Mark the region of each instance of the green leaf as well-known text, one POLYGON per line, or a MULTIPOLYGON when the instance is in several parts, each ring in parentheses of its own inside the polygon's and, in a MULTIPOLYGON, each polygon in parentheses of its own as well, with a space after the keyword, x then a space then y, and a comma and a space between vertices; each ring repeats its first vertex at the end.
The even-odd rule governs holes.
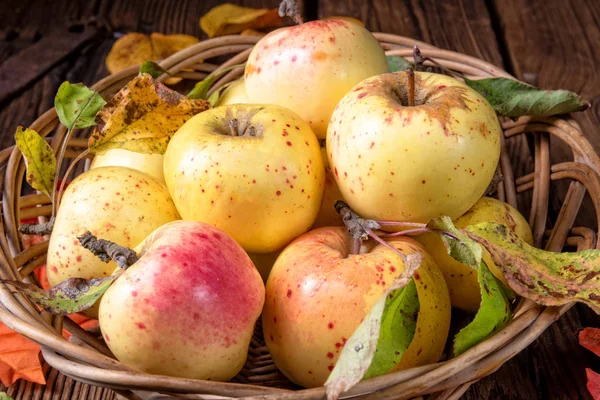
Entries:
POLYGON ((448 232, 446 233, 440 232, 441 238, 447 250, 449 255, 458 261, 474 269, 478 269, 482 258, 482 251, 481 246, 476 243, 465 234, 456 228, 450 218, 446 216, 442 216, 431 220, 427 225, 427 228, 448 232))
POLYGON ((61 123, 70 129, 74 128, 84 128, 92 126, 96 124, 95 117, 98 112, 106 103, 99 94, 91 90, 82 84, 74 84, 64 81, 59 88, 55 98, 55 106, 57 114, 61 123))
POLYGON ((471 323, 460 331, 454 338, 453 351, 455 357, 484 340, 494 332, 502 328, 510 319, 512 315, 508 298, 507 298, 501 282, 491 273, 486 264, 482 261, 478 271, 478 279, 480 287, 482 301, 479 309, 475 317, 471 323))
POLYGON ((13 398, 9 396, 8 395, 6 392, 0 392, 0 400, 13 400, 13 398))
POLYGON ((337 399, 340 394, 348 390, 358 383, 369 369, 374 357, 379 341, 382 322, 385 310, 388 304, 388 296, 393 292, 408 285, 413 274, 421 263, 421 256, 415 253, 407 256, 405 272, 396 278, 388 289, 378 300, 346 343, 333 370, 325 383, 328 399, 337 399))
POLYGON ((227 86, 222 86, 214 91, 209 97, 207 100, 211 106, 211 107, 215 107, 219 100, 222 92, 226 87, 227 86))
POLYGON ((465 230, 469 237, 478 242, 488 250, 494 262, 502 272, 509 285, 516 293, 537 303, 548 306, 556 306, 575 301, 584 303, 591 307, 596 313, 600 313, 600 250, 585 250, 574 253, 558 253, 548 252, 531 246, 522 240, 506 226, 491 222, 468 226, 465 230))
POLYGON ((56 160, 55 155, 51 147, 37 132, 31 129, 23 129, 23 127, 18 127, 15 136, 16 145, 23 155, 27 167, 26 178, 27 182, 31 185, 31 187, 44 193, 50 197, 53 190, 54 181, 56 172, 56 160))
POLYGON ((217 75, 209 75, 203 80, 197 83, 191 91, 187 95, 188 98, 193 99, 202 99, 206 100, 208 96, 208 92, 213 83, 217 79, 217 75))
POLYGON ((569 113, 577 111, 583 111, 591 105, 575 93, 565 90, 543 90, 508 78, 492 78, 477 80, 470 80, 466 78, 464 83, 484 96, 498 114, 509 117, 530 116, 536 116, 541 117, 569 113))
POLYGON ((387 373, 400 362, 404 353, 410 344, 414 336, 419 309, 419 301, 416 286, 413 279, 408 285, 389 294, 387 298, 385 308, 381 320, 381 326, 376 351, 370 366, 363 379, 382 375, 387 373))
POLYGON ((188 98, 193 99, 199 99, 208 100, 208 93, 211 87, 217 79, 224 75, 228 72, 234 69, 239 68, 246 64, 237 64, 222 69, 209 75, 203 80, 197 83, 191 91, 187 95, 188 98))
POLYGON ((141 74, 146 73, 150 75, 155 79, 159 77, 161 74, 173 75, 153 61, 147 61, 140 65, 139 73, 141 74))
POLYGON ((389 72, 394 72, 403 71, 409 68, 413 68, 413 64, 411 63, 406 59, 400 56, 387 56, 387 59, 389 68, 389 72))
POLYGON ((24 294, 32 301, 49 313, 56 315, 65 315, 80 312, 85 310, 92 306, 104 293, 108 288, 123 272, 119 270, 114 274, 106 277, 87 280, 80 278, 71 278, 62 282, 46 291, 33 284, 29 284, 19 281, 11 281, 0 279, 0 282, 11 286, 24 294))

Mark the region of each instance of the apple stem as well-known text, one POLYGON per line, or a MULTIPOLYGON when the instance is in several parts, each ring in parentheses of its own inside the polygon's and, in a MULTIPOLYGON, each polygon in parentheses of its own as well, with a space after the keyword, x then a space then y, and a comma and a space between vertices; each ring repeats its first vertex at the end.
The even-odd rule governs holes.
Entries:
POLYGON ((415 81, 414 70, 411 68, 407 68, 406 72, 408 76, 408 106, 411 106, 410 107, 414 106, 415 88, 415 81))
POLYGON ((425 69, 424 63, 427 61, 431 62, 445 73, 451 77, 463 79, 465 77, 461 74, 447 68, 435 60, 430 57, 423 57, 418 46, 414 45, 413 50, 413 57, 416 71, 424 71, 425 69))
POLYGON ((239 121, 235 118, 231 120, 230 120, 228 126, 229 124, 230 134, 232 136, 239 136, 239 121))
POLYGON ((279 10, 278 12, 279 16, 283 18, 283 17, 287 16, 292 18, 298 25, 302 24, 304 22, 302 17, 299 11, 298 6, 296 0, 282 0, 279 6, 279 10))
POLYGON ((372 231, 372 229, 378 229, 381 227, 375 221, 362 218, 352 211, 348 205, 344 201, 338 200, 335 204, 336 211, 340 214, 348 232, 354 241, 351 251, 351 254, 358 254, 361 241, 368 238, 368 231, 372 231))
POLYGON ((42 236, 49 235, 52 231, 54 226, 55 218, 51 217, 49 221, 45 222, 46 223, 30 224, 26 223, 19 226, 18 231, 23 234, 42 236))
POLYGON ((77 237, 83 247, 90 251, 104 262, 108 262, 112 260, 121 268, 125 270, 132 265, 138 260, 137 254, 133 250, 104 239, 99 239, 89 231, 77 237))

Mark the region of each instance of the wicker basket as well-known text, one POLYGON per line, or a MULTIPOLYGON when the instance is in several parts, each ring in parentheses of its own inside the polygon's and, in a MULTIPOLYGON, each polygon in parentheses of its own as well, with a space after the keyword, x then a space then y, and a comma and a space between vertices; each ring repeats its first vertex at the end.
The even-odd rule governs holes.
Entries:
MULTIPOLYGON (((597 247, 595 232, 588 228, 572 228, 587 190, 591 195, 596 211, 600 211, 600 160, 571 117, 564 118, 523 118, 502 121, 504 131, 503 150, 500 163, 504 178, 499 186, 498 197, 516 207, 518 193, 522 213, 529 214, 536 244, 552 251, 560 251, 566 245, 580 249, 597 247), (551 181, 567 180, 568 190, 555 224, 551 230, 546 230, 551 181), (549 135, 554 135, 573 150, 573 161, 550 165, 549 135), (518 177, 511 166, 530 159, 531 171, 518 177), (528 133, 534 144, 534 155, 529 150, 523 133, 528 133)), ((127 398, 137 398, 135 390, 164 393, 152 398, 170 398, 177 397, 201 399, 232 398, 291 399, 320 399, 325 397, 324 388, 299 390, 286 379, 273 364, 258 327, 252 341, 247 363, 238 376, 231 382, 223 383, 158 376, 132 371, 116 360, 97 334, 87 332, 67 318, 55 317, 40 312, 25 298, 0 283, 0 320, 13 329, 41 344, 44 359, 53 367, 81 382, 112 388, 127 398), (74 334, 69 342, 61 334, 63 327, 74 334)), ((533 341, 571 306, 555 307, 542 307, 521 298, 516 307, 514 318, 506 327, 485 341, 456 358, 363 381, 343 396, 384 399, 408 398, 431 393, 438 399, 457 399, 466 391, 470 384, 493 372, 533 341)), ((20 196, 25 166, 18 149, 11 148, 0 151, 0 164, 4 169, 2 184, 2 221, 0 278, 34 280, 33 271, 45 263, 48 241, 23 251, 17 222, 23 219, 50 215, 50 201, 44 194, 20 196)), ((215 69, 245 62, 258 37, 230 36, 205 41, 184 50, 161 62, 162 67, 183 78, 198 80, 215 69), (208 61, 216 57, 228 60, 219 66, 208 61)), ((481 60, 418 42, 423 54, 435 59, 446 67, 470 77, 511 77, 507 73, 481 60)), ((65 139, 66 130, 58 122, 56 112, 52 108, 30 126, 44 136, 52 135, 51 144, 57 150, 65 139)), ((137 67, 132 67, 99 81, 93 88, 108 99, 137 74, 137 67)), ((389 54, 410 57, 415 40, 394 35, 378 33, 374 34, 389 54)), ((79 138, 69 140, 66 156, 73 159, 87 147, 87 140, 79 138)), ((241 75, 242 69, 238 68, 225 75, 216 85, 221 85, 241 75)))

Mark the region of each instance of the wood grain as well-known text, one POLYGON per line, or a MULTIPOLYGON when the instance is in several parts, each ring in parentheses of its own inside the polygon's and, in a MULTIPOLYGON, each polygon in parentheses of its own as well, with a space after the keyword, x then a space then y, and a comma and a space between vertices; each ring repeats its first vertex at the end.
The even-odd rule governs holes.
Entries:
MULTIPOLYGON (((339 15, 353 16, 364 21, 369 29, 409 36, 446 48, 481 58, 506 69, 517 76, 545 88, 565 88, 579 92, 592 102, 592 110, 577 117, 592 142, 600 149, 600 74, 596 71, 600 61, 600 2, 593 0, 568 1, 488 0, 437 1, 433 0, 400 0, 347 1, 307 0, 303 2, 306 15, 316 17, 339 15)), ((29 125, 39 114, 51 107, 55 92, 63 80, 90 84, 107 75, 104 59, 116 37, 130 31, 173 33, 185 33, 205 38, 199 27, 199 17, 220 1, 164 0, 93 0, 85 1, 9 0, 0 9, 0 63, 58 31, 64 31, 92 20, 107 28, 106 35, 79 49, 15 95, 0 104, 0 149, 15 143, 12 136, 17 125, 29 125)), ((584 366, 600 371, 600 360, 577 345, 576 334, 583 326, 600 326, 597 316, 583 306, 576 306, 527 349, 492 375, 473 385, 465 395, 464 399, 588 399, 584 385, 584 366)), ((16 399, 74 399, 97 398, 112 400, 115 396, 112 391, 81 384, 55 372, 46 375, 52 383, 44 387, 21 381, 9 388, 7 393, 16 399)), ((521 174, 531 171, 531 159, 523 156, 513 161, 513 168, 521 174)), ((256 7, 275 7, 279 0, 246 0, 233 3, 256 7)), ((507 144, 514 149, 527 149, 527 141, 510 139, 507 144)))

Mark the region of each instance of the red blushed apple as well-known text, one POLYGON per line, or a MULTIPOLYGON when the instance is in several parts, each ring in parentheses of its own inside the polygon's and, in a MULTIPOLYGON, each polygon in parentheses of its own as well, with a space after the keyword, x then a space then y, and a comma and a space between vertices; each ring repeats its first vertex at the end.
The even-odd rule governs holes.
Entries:
MULTIPOLYGON (((362 246, 360 254, 349 254, 352 242, 344 227, 326 227, 313 230, 301 236, 284 249, 274 265, 267 283, 265 307, 262 318, 265 340, 274 361, 280 370, 295 383, 305 387, 315 387, 323 384, 332 370, 346 341, 353 333, 373 306, 393 281, 405 268, 402 258, 389 247, 369 242, 362 246)), ((414 239, 399 237, 388 242, 404 254, 419 253, 422 257, 421 265, 413 276, 416 285, 420 306, 415 335, 396 369, 403 369, 436 362, 441 355, 445 345, 450 323, 450 303, 448 291, 443 276, 432 258, 414 239)))
POLYGON ((145 372, 179 377, 225 381, 230 379, 240 371, 247 357, 247 351, 254 327, 263 307, 265 290, 260 275, 241 246, 222 231, 205 223, 190 221, 176 221, 157 229, 139 246, 141 258, 120 276, 102 298, 99 315, 100 325, 104 339, 115 356, 126 365, 145 372))

